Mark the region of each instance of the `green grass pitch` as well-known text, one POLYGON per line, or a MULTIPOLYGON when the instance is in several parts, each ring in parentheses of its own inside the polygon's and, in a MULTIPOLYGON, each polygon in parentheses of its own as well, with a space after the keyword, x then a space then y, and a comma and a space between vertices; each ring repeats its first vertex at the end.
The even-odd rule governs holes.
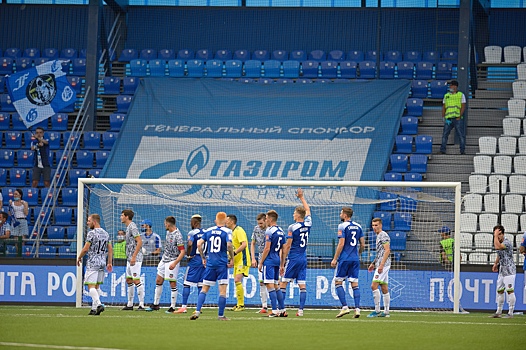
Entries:
POLYGON ((11 349, 35 348, 54 349, 240 349, 246 350, 275 348, 284 349, 363 349, 371 347, 399 349, 523 349, 526 329, 526 316, 516 316, 512 319, 488 319, 489 313, 472 313, 468 315, 455 315, 450 313, 416 312, 393 312, 389 319, 367 318, 368 311, 363 311, 360 319, 351 319, 352 313, 340 319, 334 318, 339 310, 305 310, 305 317, 295 317, 296 309, 291 309, 288 318, 265 318, 255 313, 256 309, 248 309, 242 312, 225 311, 230 322, 217 321, 217 308, 206 308, 198 320, 190 321, 191 310, 186 314, 175 315, 164 313, 165 308, 155 312, 122 311, 116 307, 109 307, 99 316, 88 316, 89 308, 24 306, 0 306, 0 348, 11 349))

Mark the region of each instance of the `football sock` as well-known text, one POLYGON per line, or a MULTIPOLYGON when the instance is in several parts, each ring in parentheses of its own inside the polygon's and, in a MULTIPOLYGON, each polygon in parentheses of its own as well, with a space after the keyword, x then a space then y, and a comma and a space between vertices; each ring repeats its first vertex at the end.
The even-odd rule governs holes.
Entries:
POLYGON ((182 304, 183 307, 186 307, 190 293, 191 289, 190 286, 185 285, 183 289, 182 304))
POLYGON ((300 291, 300 302, 299 309, 302 310, 304 309, 304 306, 306 301, 307 293, 306 288, 301 288, 300 291))
POLYGON ((138 298, 139 300, 139 306, 142 307, 140 306, 144 307, 144 297, 145 299, 144 292, 144 285, 141 283, 140 283, 136 285, 138 298))
POLYGON ((176 285, 175 287, 171 288, 171 302, 170 307, 175 308, 178 293, 178 289, 176 285))
POLYGON ((90 288, 89 290, 89 294, 92 299, 92 309, 94 310, 100 305, 100 301, 98 293, 96 289, 97 288, 90 288))
POLYGON ((278 304, 277 300, 276 289, 275 291, 274 289, 269 291, 269 298, 271 302, 272 311, 273 310, 278 310, 278 304))
POLYGON ((380 312, 380 294, 381 294, 379 289, 377 289, 373 291, 373 296, 375 307, 375 312, 380 312))
POLYGON ((163 285, 161 284, 157 284, 155 288, 154 300, 153 304, 155 305, 159 305, 162 293, 163 285))
POLYGON ((196 311, 200 312, 201 309, 206 299, 206 293, 200 292, 198 297, 197 308, 196 306, 196 311))
POLYGON ((516 297, 514 292, 509 294, 508 295, 509 313, 511 316, 514 312, 514 310, 516 301, 516 297))
POLYGON ((390 294, 389 292, 384 294, 383 295, 384 311, 385 313, 389 313, 390 303, 390 294))
POLYGON ((267 305, 268 294, 267 289, 264 285, 262 287, 260 284, 260 295, 262 303, 262 307, 265 308, 267 308, 268 303, 267 305))
POLYGON ((244 291, 242 282, 235 282, 235 286, 237 302, 237 305, 242 306, 244 306, 244 291))
POLYGON ((99 300, 102 296, 102 290, 100 288, 96 288, 96 289, 99 296, 99 300))
POLYGON ((503 307, 505 298, 504 293, 498 293, 497 296, 497 309, 496 313, 501 315, 503 307))
POLYGON ((342 306, 347 306, 346 298, 345 293, 343 286, 344 285, 340 285, 336 286, 336 293, 339 299, 342 306))
POLYGON ((128 307, 132 307, 133 306, 133 302, 135 294, 135 286, 133 283, 129 283, 128 286, 128 301, 127 305, 128 307))
POLYGON ((218 308, 218 316, 220 317, 224 316, 224 312, 226 304, 226 296, 219 295, 218 308))
MULTIPOLYGON (((357 287, 352 287, 355 308, 360 308, 360 298, 361 296, 359 286, 355 286, 357 287)), ((384 300, 384 305, 385 303, 385 298, 384 300)))
POLYGON ((284 294, 282 289, 278 289, 277 288, 276 293, 278 304, 278 306, 279 310, 283 310, 285 309, 284 300, 285 292, 284 294))

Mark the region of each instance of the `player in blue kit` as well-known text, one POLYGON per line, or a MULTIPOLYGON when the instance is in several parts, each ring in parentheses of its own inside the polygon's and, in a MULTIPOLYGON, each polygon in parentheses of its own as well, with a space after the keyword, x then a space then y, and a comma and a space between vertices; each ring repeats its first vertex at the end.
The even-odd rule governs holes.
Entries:
POLYGON ((259 271, 262 271, 264 282, 267 288, 272 307, 272 311, 267 317, 287 317, 286 312, 283 312, 278 309, 278 303, 280 306, 283 302, 283 296, 279 288, 279 275, 282 257, 282 248, 285 242, 285 236, 283 230, 277 225, 278 213, 273 210, 268 211, 266 216, 267 228, 265 235, 265 247, 258 266, 259 271))
POLYGON ((191 289, 192 285, 193 286, 198 288, 198 295, 201 291, 203 283, 203 274, 205 270, 197 244, 198 240, 203 237, 204 231, 201 226, 202 217, 198 214, 196 214, 191 217, 191 222, 190 222, 192 230, 188 233, 187 240, 188 263, 184 281, 182 306, 173 313, 187 313, 187 304, 191 289))
POLYGON ((226 304, 226 292, 228 284, 228 268, 233 266, 234 252, 232 246, 232 232, 229 228, 225 227, 227 215, 223 212, 217 212, 215 222, 217 226, 209 227, 197 242, 197 247, 202 258, 202 262, 205 267, 203 278, 203 286, 201 292, 199 293, 197 307, 195 312, 190 319, 194 320, 198 319, 207 294, 211 286, 218 282, 219 286, 219 299, 218 304, 219 308, 218 315, 218 320, 229 320, 224 315, 224 311, 226 304), (206 241, 206 256, 203 246, 206 241))
POLYGON ((355 306, 355 310, 353 318, 360 318, 360 291, 358 281, 360 266, 359 256, 365 247, 365 242, 361 226, 357 223, 351 220, 353 213, 353 209, 349 207, 343 207, 340 214, 340 218, 342 222, 338 227, 338 236, 339 242, 335 252, 334 258, 331 262, 331 266, 336 268, 334 278, 337 295, 342 305, 342 309, 336 317, 339 318, 351 312, 346 301, 345 291, 343 287, 343 282, 346 278, 352 287, 355 306))
POLYGON ((304 197, 303 191, 300 187, 295 195, 299 198, 303 205, 296 207, 293 216, 295 223, 289 226, 287 236, 287 242, 283 247, 283 260, 281 261, 280 272, 284 272, 280 287, 283 301, 280 306, 281 311, 286 313, 284 303, 286 292, 287 284, 295 279, 300 289, 300 302, 298 311, 296 315, 302 317, 307 294, 306 285, 307 256, 306 252, 310 230, 312 225, 312 221, 310 208, 304 197))

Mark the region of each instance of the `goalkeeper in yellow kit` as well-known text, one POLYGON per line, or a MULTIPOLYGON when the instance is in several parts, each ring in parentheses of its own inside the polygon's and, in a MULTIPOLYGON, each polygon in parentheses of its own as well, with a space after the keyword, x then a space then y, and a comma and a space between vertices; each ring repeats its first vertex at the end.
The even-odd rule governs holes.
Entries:
POLYGON ((246 232, 243 228, 237 225, 237 217, 231 214, 227 215, 226 226, 232 230, 232 243, 234 251, 234 277, 237 305, 230 310, 234 311, 245 311, 244 300, 243 278, 248 277, 251 264, 251 260, 246 232))

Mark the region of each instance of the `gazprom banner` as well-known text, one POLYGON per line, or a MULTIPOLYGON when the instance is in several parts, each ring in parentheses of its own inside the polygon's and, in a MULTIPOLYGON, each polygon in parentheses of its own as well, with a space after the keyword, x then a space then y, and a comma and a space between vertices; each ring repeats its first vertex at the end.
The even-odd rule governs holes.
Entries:
MULTIPOLYGON (((38 302, 75 303, 75 266, 32 266, 0 265, 0 302, 13 302, 34 303, 38 302)), ((452 281, 450 273, 444 273, 420 271, 398 271, 392 270, 390 274, 391 307, 408 309, 421 308, 452 308, 452 281)), ((462 291, 461 304, 466 309, 491 310, 495 309, 496 279, 498 274, 489 272, 462 272, 461 277, 462 291)), ((307 298, 306 305, 310 307, 336 307, 340 305, 334 289, 333 277, 334 269, 307 269, 307 298)), ((112 273, 107 274, 101 289, 103 293, 102 302, 124 304, 127 300, 124 267, 115 267, 112 273)), ((246 305, 260 305, 259 286, 256 269, 251 269, 249 277, 244 279, 246 305)), ((370 308, 374 305, 370 288, 372 274, 362 269, 360 273, 361 307, 370 308)), ((155 285, 156 267, 142 267, 142 277, 146 287, 146 303, 150 304, 153 300, 155 285)), ((516 310, 524 310, 526 303, 524 292, 524 274, 518 274, 515 283, 515 291, 517 299, 516 310)), ((289 285, 286 296, 286 305, 299 305, 299 289, 293 285, 289 285)), ((229 305, 236 303, 235 291, 233 277, 230 275, 230 283, 227 293, 227 301, 229 305)), ((179 273, 178 279, 179 291, 177 305, 182 303, 182 285, 186 268, 182 267, 179 273)), ((217 286, 211 288, 207 298, 207 303, 216 304, 218 299, 217 286)), ((170 303, 170 290, 167 282, 163 289, 161 303, 166 305, 170 303)), ((189 300, 189 304, 195 304, 197 299, 197 290, 193 288, 189 300)), ((348 304, 353 306, 352 292, 348 293, 348 304)), ((91 303, 91 298, 84 294, 84 302, 91 303)))

